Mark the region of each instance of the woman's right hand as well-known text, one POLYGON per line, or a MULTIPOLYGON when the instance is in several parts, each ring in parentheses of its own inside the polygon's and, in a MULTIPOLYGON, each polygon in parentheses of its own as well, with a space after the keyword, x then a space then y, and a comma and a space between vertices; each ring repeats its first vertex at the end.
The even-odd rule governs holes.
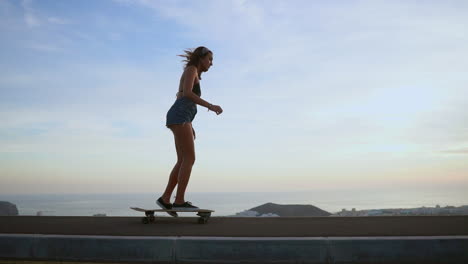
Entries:
POLYGON ((222 113, 223 111, 223 110, 220 106, 216 105, 210 105, 209 110, 213 111, 214 112, 218 115, 222 113))

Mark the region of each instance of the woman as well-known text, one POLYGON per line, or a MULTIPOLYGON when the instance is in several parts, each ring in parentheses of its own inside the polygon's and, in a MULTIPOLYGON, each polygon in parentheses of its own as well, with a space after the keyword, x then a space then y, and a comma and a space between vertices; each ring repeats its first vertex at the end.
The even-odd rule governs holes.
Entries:
MULTIPOLYGON (((172 170, 170 174, 168 183, 164 194, 157 200, 157 204, 164 209, 188 210, 199 208, 186 201, 184 196, 189 180, 191 172, 195 159, 195 151, 194 146, 195 132, 192 127, 192 122, 197 112, 197 104, 205 107, 219 115, 224 111, 220 106, 211 104, 200 98, 201 94, 200 86, 201 74, 209 70, 212 65, 213 53, 205 47, 199 47, 194 50, 184 50, 185 54, 179 56, 184 57, 186 64, 180 80, 176 101, 169 110, 166 117, 166 125, 173 132, 177 154, 177 162, 172 170), (173 204, 170 203, 170 197, 177 184, 178 188, 175 200, 173 204)), ((174 217, 178 215, 174 212, 167 212, 174 217)))

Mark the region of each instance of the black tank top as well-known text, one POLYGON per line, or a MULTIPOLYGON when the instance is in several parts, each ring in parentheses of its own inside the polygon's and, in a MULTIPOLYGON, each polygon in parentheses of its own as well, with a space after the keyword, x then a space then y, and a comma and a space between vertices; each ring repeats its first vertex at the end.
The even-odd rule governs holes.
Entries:
MULTIPOLYGON (((197 83, 195 83, 192 89, 192 93, 193 92, 200 97, 201 97, 201 93, 200 84, 198 81, 197 83)), ((180 91, 180 89, 178 93, 182 93, 184 91, 180 91)))
POLYGON ((198 82, 193 86, 192 91, 193 92, 199 96, 200 98, 201 94, 200 83, 198 82))

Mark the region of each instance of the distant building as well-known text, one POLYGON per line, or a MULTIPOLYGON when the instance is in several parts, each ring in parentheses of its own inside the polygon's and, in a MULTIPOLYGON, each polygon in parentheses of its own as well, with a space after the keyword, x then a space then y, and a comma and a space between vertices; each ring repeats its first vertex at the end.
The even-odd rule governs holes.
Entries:
POLYGON ((368 216, 375 216, 380 215, 382 214, 382 210, 375 209, 373 210, 369 210, 368 212, 368 216))

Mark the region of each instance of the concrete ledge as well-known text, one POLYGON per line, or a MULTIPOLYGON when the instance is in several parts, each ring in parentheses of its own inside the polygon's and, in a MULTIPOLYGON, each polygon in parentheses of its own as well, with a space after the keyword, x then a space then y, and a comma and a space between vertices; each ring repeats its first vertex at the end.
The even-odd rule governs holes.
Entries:
POLYGON ((0 234, 0 259, 19 260, 80 261, 94 262, 153 263, 338 263, 360 263, 457 263, 464 264, 468 263, 468 236, 402 237, 311 237, 307 238, 289 237, 274 238, 240 237, 168 237, 114 236, 37 235, 7 234, 0 234))
POLYGON ((330 238, 330 249, 333 263, 430 263, 468 263, 468 236, 462 237, 414 237, 366 238, 360 238, 346 239, 330 238))
POLYGON ((327 263, 328 255, 327 238, 288 238, 286 237, 278 238, 200 238, 180 238, 177 242, 177 246, 176 251, 178 263, 278 263, 327 263))
POLYGON ((0 235, 0 259, 7 259, 40 260, 63 261, 93 261, 97 262, 101 261, 106 262, 110 261, 115 262, 145 262, 168 263, 174 263, 175 259, 174 249, 176 238, 126 237, 98 236, 80 236, 58 235, 0 235))

